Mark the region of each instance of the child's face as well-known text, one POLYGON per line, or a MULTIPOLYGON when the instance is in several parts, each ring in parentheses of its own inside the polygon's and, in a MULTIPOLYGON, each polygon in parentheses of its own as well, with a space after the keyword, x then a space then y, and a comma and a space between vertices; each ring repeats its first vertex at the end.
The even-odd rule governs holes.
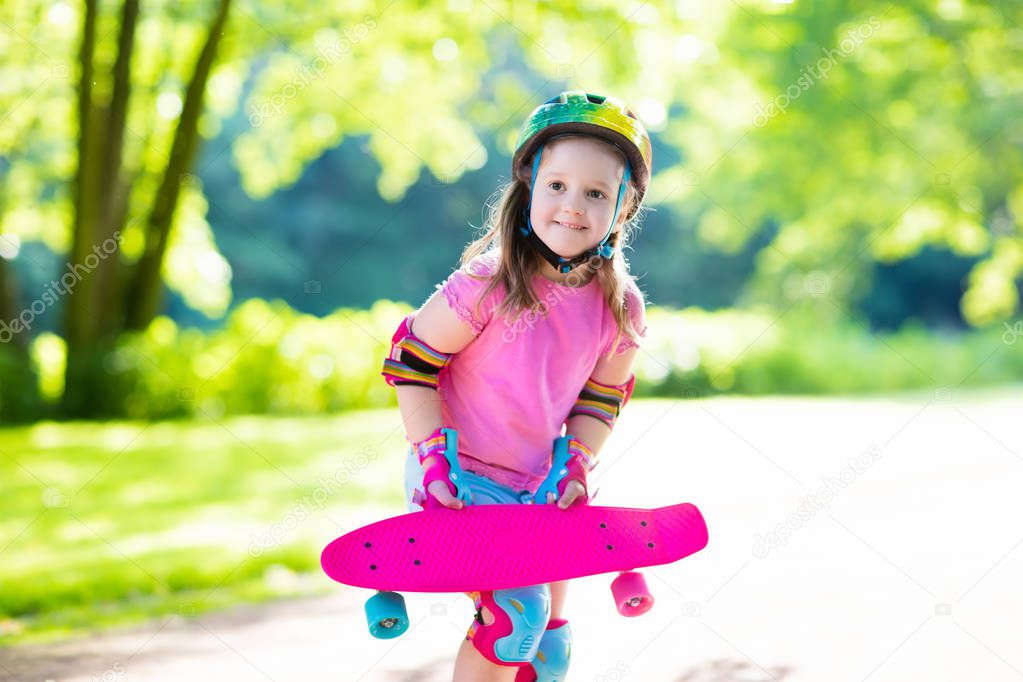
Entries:
MULTIPOLYGON (((544 147, 533 191, 530 217, 533 228, 541 239, 556 253, 565 258, 572 258, 596 246, 605 235, 612 218, 624 169, 624 159, 610 145, 594 138, 580 137, 569 137, 553 141, 544 147)), ((628 208, 622 205, 619 214, 617 230, 628 208)))

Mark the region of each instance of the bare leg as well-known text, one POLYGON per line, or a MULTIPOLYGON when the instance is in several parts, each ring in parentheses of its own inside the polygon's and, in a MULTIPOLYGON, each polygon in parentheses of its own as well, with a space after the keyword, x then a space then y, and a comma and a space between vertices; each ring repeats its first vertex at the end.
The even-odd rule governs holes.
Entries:
MULTIPOLYGON (((471 641, 463 639, 455 660, 453 682, 513 682, 518 669, 516 666, 503 666, 495 664, 484 657, 473 645, 471 641)), ((488 607, 482 607, 482 617, 485 625, 489 625, 495 620, 488 607)))
POLYGON ((518 669, 514 666, 500 666, 489 661, 478 652, 469 640, 463 640, 459 649, 455 662, 453 682, 513 682, 518 669))
POLYGON ((560 581, 550 583, 551 601, 551 619, 563 618, 564 606, 567 594, 568 580, 560 581))

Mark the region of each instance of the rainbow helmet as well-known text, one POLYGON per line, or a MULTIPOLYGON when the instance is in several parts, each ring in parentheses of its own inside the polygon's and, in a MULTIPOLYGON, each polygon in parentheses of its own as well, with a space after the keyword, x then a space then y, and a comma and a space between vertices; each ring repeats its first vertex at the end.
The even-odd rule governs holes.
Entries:
POLYGON ((531 162, 536 151, 550 138, 567 134, 583 134, 598 137, 614 145, 623 153, 629 164, 632 178, 638 191, 637 204, 641 201, 648 186, 652 170, 652 150, 650 138, 643 124, 619 99, 578 91, 566 91, 550 99, 536 108, 525 121, 521 129, 513 157, 513 172, 527 182, 531 177, 531 162))

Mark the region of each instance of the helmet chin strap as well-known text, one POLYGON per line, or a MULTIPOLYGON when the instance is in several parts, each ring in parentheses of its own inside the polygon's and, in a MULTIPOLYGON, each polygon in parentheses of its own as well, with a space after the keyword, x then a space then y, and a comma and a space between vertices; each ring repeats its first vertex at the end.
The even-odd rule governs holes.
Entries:
POLYGON ((630 165, 626 159, 623 177, 620 183, 617 199, 613 215, 606 233, 598 245, 572 258, 564 258, 552 250, 538 235, 531 224, 531 214, 532 195, 544 144, 540 144, 535 154, 532 167, 532 174, 529 187, 529 201, 523 212, 525 225, 519 225, 519 231, 541 256, 547 262, 559 272, 566 273, 595 256, 607 259, 613 258, 614 246, 608 243, 618 216, 627 185, 631 177, 630 165))

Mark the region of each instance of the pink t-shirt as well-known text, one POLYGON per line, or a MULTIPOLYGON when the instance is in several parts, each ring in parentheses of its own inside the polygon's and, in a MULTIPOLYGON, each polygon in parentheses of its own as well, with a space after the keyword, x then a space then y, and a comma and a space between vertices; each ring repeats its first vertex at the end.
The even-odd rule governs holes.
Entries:
MULTIPOLYGON (((497 255, 491 251, 472 260, 437 287, 458 316, 471 326, 475 339, 452 358, 438 380, 444 423, 458 430, 460 463, 465 470, 484 475, 516 490, 535 490, 549 471, 553 441, 560 436, 568 414, 601 355, 609 354, 619 331, 596 277, 582 287, 572 288, 536 274, 533 284, 537 298, 546 303, 547 315, 523 313, 514 323, 494 314, 506 291, 500 283, 480 302, 480 297, 490 280, 473 278, 469 273, 491 276, 497 269, 497 255)), ((644 298, 633 280, 629 278, 625 301, 634 330, 642 337, 646 333, 644 298)), ((623 333, 614 352, 618 354, 638 345, 623 333)))

